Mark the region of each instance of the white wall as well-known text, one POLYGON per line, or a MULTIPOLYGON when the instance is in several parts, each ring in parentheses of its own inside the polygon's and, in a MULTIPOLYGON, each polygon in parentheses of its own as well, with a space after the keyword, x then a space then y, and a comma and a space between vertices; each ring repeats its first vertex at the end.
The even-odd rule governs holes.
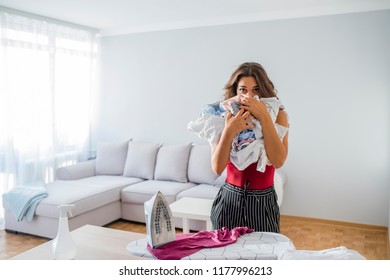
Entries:
POLYGON ((291 124, 289 157, 283 169, 289 177, 281 213, 289 215, 312 217, 387 226, 389 222, 390 118, 389 114, 390 96, 390 10, 386 11, 275 21, 129 35, 102 38, 101 81, 99 95, 95 108, 93 132, 95 142, 127 139, 131 137, 138 141, 174 143, 188 142, 205 143, 186 129, 187 123, 196 118, 202 105, 212 102, 221 97, 223 86, 236 66, 245 61, 257 61, 263 65, 276 86, 289 114, 291 124))

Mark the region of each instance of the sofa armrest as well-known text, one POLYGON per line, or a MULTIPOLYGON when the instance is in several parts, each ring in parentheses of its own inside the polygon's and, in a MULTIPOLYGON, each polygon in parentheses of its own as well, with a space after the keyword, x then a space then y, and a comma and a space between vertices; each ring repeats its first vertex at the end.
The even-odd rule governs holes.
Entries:
POLYGON ((86 161, 78 163, 73 165, 61 167, 56 170, 56 175, 57 179, 62 180, 75 180, 93 176, 95 176, 95 160, 88 160, 90 161, 86 161))

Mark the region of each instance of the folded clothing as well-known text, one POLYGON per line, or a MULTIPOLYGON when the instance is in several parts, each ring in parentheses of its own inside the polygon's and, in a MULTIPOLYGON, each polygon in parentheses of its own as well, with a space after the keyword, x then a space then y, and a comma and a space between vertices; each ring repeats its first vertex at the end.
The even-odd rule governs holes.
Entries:
POLYGON ((39 202, 47 196, 47 192, 44 186, 38 186, 24 185, 22 186, 16 186, 12 188, 9 192, 3 194, 4 201, 5 201, 14 215, 17 221, 21 221, 25 218, 31 222, 33 218, 36 208, 39 202))
POLYGON ((225 246, 233 243, 237 241, 238 237, 247 233, 253 232, 253 229, 249 229, 248 227, 237 227, 230 230, 224 226, 222 229, 210 231, 200 231, 196 233, 180 234, 176 234, 176 240, 163 245, 157 248, 152 249, 148 243, 147 247, 148 251, 158 259, 167 260, 178 260, 194 253, 204 248, 211 248, 225 246))
POLYGON ((339 247, 322 250, 293 250, 289 249, 281 252, 278 257, 278 259, 283 260, 366 260, 366 258, 356 251, 351 249, 349 249, 343 246, 339 246, 339 247))

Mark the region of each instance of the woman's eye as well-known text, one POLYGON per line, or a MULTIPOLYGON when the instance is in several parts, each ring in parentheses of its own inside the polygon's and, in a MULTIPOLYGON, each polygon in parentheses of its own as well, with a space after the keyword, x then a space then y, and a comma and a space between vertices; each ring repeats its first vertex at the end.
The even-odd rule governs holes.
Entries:
POLYGON ((258 89, 254 89, 253 92, 255 93, 259 93, 259 89, 257 88, 258 89))
POLYGON ((248 91, 246 89, 242 88, 241 88, 238 90, 242 93, 246 93, 248 91))

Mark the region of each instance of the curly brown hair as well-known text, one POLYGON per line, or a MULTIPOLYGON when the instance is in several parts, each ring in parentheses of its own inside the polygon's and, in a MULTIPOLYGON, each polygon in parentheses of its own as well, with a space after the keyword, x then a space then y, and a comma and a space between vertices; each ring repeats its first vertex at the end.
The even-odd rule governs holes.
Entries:
POLYGON ((262 66, 258 63, 254 62, 245 62, 238 67, 232 74, 230 78, 226 84, 224 88, 224 99, 226 100, 236 95, 237 95, 237 88, 239 80, 243 77, 253 77, 256 81, 258 85, 260 98, 277 97, 275 88, 272 82, 269 78, 266 72, 262 66))

